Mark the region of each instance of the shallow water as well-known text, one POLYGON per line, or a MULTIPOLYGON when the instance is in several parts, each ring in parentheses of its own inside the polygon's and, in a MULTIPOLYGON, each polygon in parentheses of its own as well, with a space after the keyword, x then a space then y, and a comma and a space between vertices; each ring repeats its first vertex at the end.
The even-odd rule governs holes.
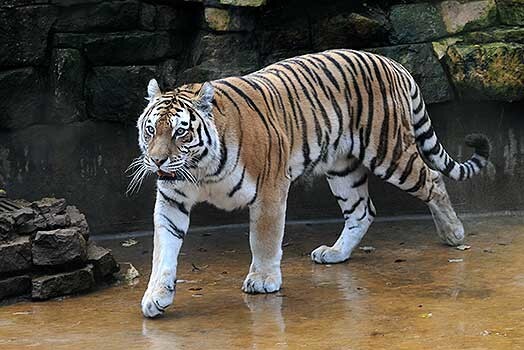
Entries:
POLYGON ((149 320, 142 317, 139 306, 150 268, 151 237, 138 238, 139 244, 124 249, 118 240, 101 242, 113 251, 118 260, 131 262, 143 274, 135 286, 123 284, 84 295, 37 303, 26 302, 0 307, 0 349, 230 349, 296 349, 303 348, 358 349, 524 349, 524 217, 466 218, 467 243, 472 249, 461 251, 439 244, 432 221, 376 222, 360 246, 375 246, 374 252, 356 251, 348 262, 335 265, 316 265, 310 261, 308 253, 321 244, 331 244, 336 238, 341 224, 296 225, 288 226, 285 241, 283 268, 284 285, 280 292, 269 295, 245 295, 239 290, 250 261, 247 234, 242 228, 201 231, 189 235, 180 258, 179 278, 187 281, 178 284, 175 304, 159 319, 149 320), (450 263, 449 259, 464 259, 450 263))

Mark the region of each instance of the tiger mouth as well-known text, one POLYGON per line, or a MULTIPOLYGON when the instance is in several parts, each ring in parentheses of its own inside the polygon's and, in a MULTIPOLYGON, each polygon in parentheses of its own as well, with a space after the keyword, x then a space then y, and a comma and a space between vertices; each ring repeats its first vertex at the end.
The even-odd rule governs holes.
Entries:
POLYGON ((177 173, 176 172, 168 173, 161 170, 159 170, 158 172, 157 170, 158 179, 164 181, 177 181, 184 180, 184 178, 177 173))
POLYGON ((158 170, 157 173, 158 177, 171 177, 175 178, 177 176, 175 172, 169 173, 165 172, 161 170, 158 170))

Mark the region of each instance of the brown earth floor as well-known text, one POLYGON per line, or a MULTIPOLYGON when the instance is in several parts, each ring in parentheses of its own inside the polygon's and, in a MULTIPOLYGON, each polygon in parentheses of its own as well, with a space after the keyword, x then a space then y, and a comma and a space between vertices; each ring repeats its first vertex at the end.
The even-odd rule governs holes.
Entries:
POLYGON ((131 286, 124 283, 88 294, 39 303, 26 302, 0 307, 0 349, 298 349, 524 349, 524 217, 499 217, 469 218, 465 221, 470 250, 462 251, 439 244, 431 221, 378 222, 373 225, 361 245, 377 248, 370 254, 358 249, 348 262, 336 265, 314 265, 307 254, 320 244, 333 243, 341 224, 288 225, 285 241, 283 266, 284 286, 280 293, 250 296, 242 293, 240 287, 250 259, 245 228, 194 231, 187 240, 180 259, 179 278, 187 281, 178 284, 175 304, 161 319, 149 320, 142 318, 139 303, 146 284, 150 266, 151 241, 149 237, 138 239, 139 243, 124 249, 118 240, 100 242, 112 249, 118 260, 132 262, 142 274, 137 285, 131 286), (464 259, 456 263, 448 259, 464 259))

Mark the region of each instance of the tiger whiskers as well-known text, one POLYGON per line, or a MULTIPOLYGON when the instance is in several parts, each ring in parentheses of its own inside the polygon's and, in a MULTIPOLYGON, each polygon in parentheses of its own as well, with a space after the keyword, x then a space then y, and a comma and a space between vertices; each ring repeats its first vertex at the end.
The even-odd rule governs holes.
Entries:
POLYGON ((139 191, 145 178, 150 172, 149 166, 147 164, 147 160, 142 156, 134 159, 126 170, 126 172, 131 174, 127 177, 131 177, 131 180, 126 191, 126 195, 130 195, 139 191))

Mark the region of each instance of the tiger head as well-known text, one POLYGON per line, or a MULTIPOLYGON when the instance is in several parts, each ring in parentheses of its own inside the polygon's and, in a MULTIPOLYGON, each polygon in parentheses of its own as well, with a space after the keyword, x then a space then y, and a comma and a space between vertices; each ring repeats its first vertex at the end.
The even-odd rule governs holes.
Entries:
POLYGON ((215 140, 216 132, 212 118, 212 103, 214 95, 214 89, 210 83, 185 85, 172 91, 162 93, 156 80, 152 78, 147 87, 148 94, 146 98, 149 102, 137 122, 139 146, 142 152, 142 156, 134 160, 130 167, 133 172, 129 190, 137 189, 145 176, 149 173, 157 173, 160 180, 183 180, 196 181, 191 169, 199 168, 206 157, 210 152, 210 147, 216 144, 215 140))

